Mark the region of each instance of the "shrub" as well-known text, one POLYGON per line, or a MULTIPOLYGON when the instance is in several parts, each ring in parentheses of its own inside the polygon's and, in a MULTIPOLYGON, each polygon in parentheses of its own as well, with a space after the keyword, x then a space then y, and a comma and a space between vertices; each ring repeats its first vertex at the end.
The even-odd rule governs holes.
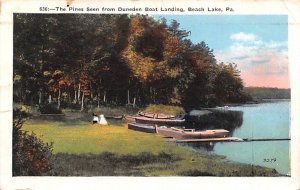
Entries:
POLYGON ((13 176, 34 176, 46 174, 48 172, 52 169, 52 165, 51 161, 52 155, 52 144, 46 143, 36 137, 34 133, 30 134, 26 131, 21 130, 22 126, 24 122, 24 114, 19 110, 14 110, 13 131, 13 176))
POLYGON ((207 172, 200 171, 196 169, 191 169, 193 170, 189 170, 181 172, 178 173, 179 176, 215 176, 214 174, 207 172))
POLYGON ((43 114, 62 114, 62 113, 61 109, 58 109, 56 104, 51 103, 53 104, 48 104, 40 106, 39 111, 43 114))
POLYGON ((81 108, 81 104, 80 103, 76 103, 64 101, 62 101, 61 104, 61 106, 59 106, 63 109, 69 109, 80 110, 81 108))

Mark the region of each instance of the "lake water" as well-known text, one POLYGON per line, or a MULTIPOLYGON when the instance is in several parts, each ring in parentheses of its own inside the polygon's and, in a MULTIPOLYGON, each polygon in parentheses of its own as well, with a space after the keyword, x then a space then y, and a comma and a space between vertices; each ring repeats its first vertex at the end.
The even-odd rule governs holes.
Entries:
MULTIPOLYGON (((279 173, 283 174, 290 175, 290 141, 255 141, 251 142, 224 142, 200 144, 186 144, 182 145, 185 146, 196 151, 208 151, 211 153, 226 156, 226 159, 238 162, 263 166, 276 169, 279 173)), ((290 100, 283 100, 281 101, 273 101, 271 102, 258 104, 230 107, 229 110, 239 111, 243 112, 243 116, 241 126, 233 128, 231 132, 232 136, 242 138, 290 138, 290 100)))

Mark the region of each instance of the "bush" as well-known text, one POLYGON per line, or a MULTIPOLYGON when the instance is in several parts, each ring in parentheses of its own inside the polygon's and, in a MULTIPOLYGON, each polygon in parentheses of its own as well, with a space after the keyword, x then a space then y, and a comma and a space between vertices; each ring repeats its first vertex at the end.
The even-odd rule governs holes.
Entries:
POLYGON ((200 171, 196 169, 191 169, 193 170, 189 170, 178 173, 179 176, 215 176, 214 174, 207 172, 200 171))
POLYGON ((45 174, 51 170, 53 164, 51 163, 52 153, 52 144, 46 143, 36 137, 34 133, 30 134, 26 131, 21 130, 23 124, 25 120, 23 119, 24 114, 19 110, 14 110, 13 131, 13 176, 36 176, 45 174))
POLYGON ((76 103, 63 101, 62 100, 60 108, 61 107, 63 109, 69 109, 80 110, 81 108, 81 104, 80 103, 76 103))
POLYGON ((53 104, 48 104, 40 106, 39 111, 43 114, 62 114, 62 110, 57 108, 57 105, 52 103, 53 104))

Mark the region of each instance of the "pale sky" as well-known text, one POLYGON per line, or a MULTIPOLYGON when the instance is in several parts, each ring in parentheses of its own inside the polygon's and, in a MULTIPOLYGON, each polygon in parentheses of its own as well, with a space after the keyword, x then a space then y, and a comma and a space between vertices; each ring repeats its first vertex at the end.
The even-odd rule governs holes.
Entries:
POLYGON ((287 44, 288 38, 288 17, 284 15, 224 15, 220 16, 214 15, 153 15, 157 19, 164 17, 169 21, 176 20, 180 23, 180 28, 191 32, 190 39, 195 43, 203 41, 208 44, 208 46, 214 50, 214 54, 218 62, 233 62, 237 64, 240 71, 245 86, 273 87, 284 88, 289 88, 288 65, 288 48, 287 44))

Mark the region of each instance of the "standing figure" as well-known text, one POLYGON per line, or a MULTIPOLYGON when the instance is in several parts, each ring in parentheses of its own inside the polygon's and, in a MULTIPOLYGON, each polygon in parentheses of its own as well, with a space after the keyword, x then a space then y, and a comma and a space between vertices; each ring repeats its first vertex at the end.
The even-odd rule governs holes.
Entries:
POLYGON ((93 118, 92 123, 94 124, 99 122, 99 118, 94 112, 93 114, 93 118))
POLYGON ((100 118, 98 123, 101 125, 108 125, 108 124, 103 114, 102 115, 101 113, 100 118))

